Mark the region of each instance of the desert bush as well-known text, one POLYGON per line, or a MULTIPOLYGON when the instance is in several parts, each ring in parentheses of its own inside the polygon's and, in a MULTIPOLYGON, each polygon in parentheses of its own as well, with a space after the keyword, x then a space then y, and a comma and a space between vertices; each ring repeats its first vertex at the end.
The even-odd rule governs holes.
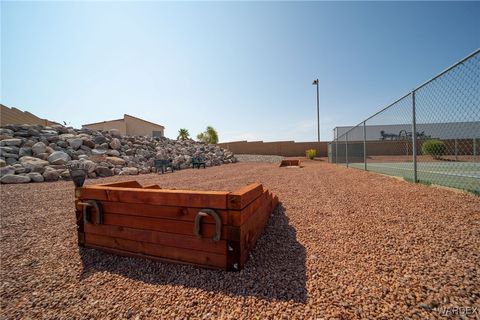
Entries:
POLYGON ((306 157, 312 160, 316 157, 316 150, 314 149, 309 149, 305 151, 306 155, 306 157))
POLYGON ((446 153, 446 146, 444 142, 439 140, 433 139, 429 140, 428 140, 423 143, 421 148, 422 154, 427 155, 431 155, 434 159, 438 159, 446 153))

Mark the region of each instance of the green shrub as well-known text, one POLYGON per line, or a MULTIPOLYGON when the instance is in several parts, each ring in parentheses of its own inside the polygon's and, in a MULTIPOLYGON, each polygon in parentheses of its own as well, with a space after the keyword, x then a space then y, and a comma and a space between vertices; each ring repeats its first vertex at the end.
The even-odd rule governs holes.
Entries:
POLYGON ((431 139, 432 140, 428 140, 423 143, 421 148, 422 154, 427 155, 431 155, 434 159, 438 159, 446 153, 446 146, 444 142, 439 140, 431 139))
POLYGON ((310 159, 311 160, 313 160, 316 156, 316 150, 314 149, 309 149, 305 151, 306 155, 306 157, 310 159))
POLYGON ((212 127, 210 126, 208 126, 204 132, 200 133, 197 135, 197 139, 201 142, 208 144, 217 144, 219 139, 217 131, 212 127))

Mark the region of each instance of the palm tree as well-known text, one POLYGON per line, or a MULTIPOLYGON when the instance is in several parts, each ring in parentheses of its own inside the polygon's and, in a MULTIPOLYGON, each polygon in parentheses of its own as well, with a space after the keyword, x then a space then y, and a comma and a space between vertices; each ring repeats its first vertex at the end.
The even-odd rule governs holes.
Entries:
POLYGON ((179 128, 177 140, 185 140, 189 138, 189 134, 188 129, 182 128, 180 130, 179 128))

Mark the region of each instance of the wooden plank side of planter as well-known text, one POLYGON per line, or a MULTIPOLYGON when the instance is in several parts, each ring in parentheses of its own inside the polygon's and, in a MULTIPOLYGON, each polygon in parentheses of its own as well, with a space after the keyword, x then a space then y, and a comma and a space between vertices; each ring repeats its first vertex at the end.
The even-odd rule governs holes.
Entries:
POLYGON ((241 210, 228 210, 229 218, 229 224, 236 226, 240 226, 244 224, 257 210, 263 203, 269 195, 269 191, 265 190, 263 193, 247 206, 241 210))
POLYGON ((273 210, 272 206, 274 197, 270 194, 265 200, 262 205, 241 227, 240 244, 241 242, 240 265, 242 269, 248 257, 249 253, 255 246, 258 239, 262 233, 271 214, 273 210))
MULTIPOLYGON (((125 227, 137 229, 156 231, 186 235, 190 236, 194 235, 194 221, 185 221, 169 219, 163 219, 148 217, 125 215, 121 214, 104 212, 103 217, 103 224, 108 225, 125 227)), ((200 233, 203 238, 212 238, 215 233, 215 224, 201 223, 200 233)), ((221 232, 221 240, 228 240, 228 230, 231 226, 223 225, 221 232)), ((96 221, 96 214, 95 210, 92 210, 92 221, 96 221)))
POLYGON ((119 182, 100 184, 96 185, 96 186, 113 187, 132 188, 142 188, 142 185, 138 182, 135 180, 128 180, 130 181, 119 182))
POLYGON ((216 191, 200 191, 180 190, 158 189, 117 188, 117 187, 88 186, 80 188, 79 198, 83 200, 87 200, 91 199, 105 201, 132 203, 139 203, 170 206, 180 206, 202 208, 223 209, 227 209, 227 198, 228 192, 216 191))
POLYGON ((209 252, 220 254, 226 254, 226 240, 214 241, 208 238, 198 239, 194 236, 185 235, 181 234, 177 234, 125 227, 109 225, 102 225, 86 224, 84 228, 87 234, 94 234, 106 236, 114 238, 119 238, 136 241, 143 242, 153 243, 166 246, 209 252))
POLYGON ((257 198, 262 195, 263 191, 263 186, 259 183, 255 183, 246 186, 242 188, 228 194, 227 199, 227 204, 229 209, 233 209, 240 210, 244 208, 253 201, 257 198))
POLYGON ((135 241, 119 238, 111 237, 88 233, 85 236, 85 246, 93 246, 97 248, 108 248, 130 252, 145 255, 169 259, 177 261, 192 263, 204 266, 208 266, 225 269, 226 267, 226 255, 173 247, 165 246, 152 243, 135 241))
MULTIPOLYGON (((198 208, 193 208, 169 206, 164 206, 144 204, 139 204, 105 201, 99 201, 105 213, 115 213, 134 216, 139 216, 163 219, 169 219, 194 222, 197 213, 202 209, 198 208)), ((224 210, 219 210, 215 210, 220 217, 223 225, 229 225, 228 216, 228 211, 224 210)), ((202 217, 202 223, 215 224, 215 220, 210 216, 202 217)), ((82 206, 77 204, 77 209, 82 209, 82 206)))
POLYGON ((216 270, 220 269, 224 269, 224 268, 207 265, 197 264, 191 262, 174 260, 174 259, 163 258, 156 256, 149 255, 138 253, 122 250, 110 248, 90 244, 86 247, 106 252, 115 255, 129 257, 141 259, 147 259, 163 263, 178 264, 190 265, 192 266, 199 267, 216 270))
POLYGON ((83 247, 85 240, 84 233, 85 235, 84 229, 83 212, 83 208, 78 209, 77 202, 79 201, 75 201, 76 205, 75 215, 76 217, 77 237, 78 245, 83 247))
POLYGON ((149 185, 143 186, 143 189, 163 189, 158 185, 156 184, 153 184, 149 185))

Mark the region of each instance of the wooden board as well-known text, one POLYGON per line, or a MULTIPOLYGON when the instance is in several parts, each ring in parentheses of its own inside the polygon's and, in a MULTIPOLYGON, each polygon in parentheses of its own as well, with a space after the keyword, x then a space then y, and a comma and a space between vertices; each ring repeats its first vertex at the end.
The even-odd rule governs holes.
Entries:
POLYGON ((163 189, 158 185, 156 184, 153 184, 149 185, 143 186, 143 189, 163 189))
POLYGON ((120 182, 101 184, 95 186, 104 186, 114 187, 133 188, 142 188, 142 185, 138 182, 135 180, 130 180, 128 181, 120 182))
POLYGON ((193 263, 189 261, 178 261, 174 259, 163 258, 161 257, 133 252, 105 247, 88 244, 87 248, 95 249, 101 251, 116 255, 140 259, 146 259, 160 262, 164 263, 181 264, 216 270, 217 269, 224 269, 226 268, 215 266, 205 265, 198 263, 193 263))
POLYGON ((193 235, 182 235, 171 233, 154 231, 124 227, 119 226, 103 225, 86 224, 84 229, 87 234, 96 234, 115 238, 119 238, 136 241, 154 243, 167 246, 183 248, 220 254, 225 254, 226 250, 226 240, 214 241, 208 238, 202 239, 198 239, 193 235))
POLYGON ((229 218, 229 224, 236 226, 240 226, 244 224, 257 210, 263 203, 267 198, 269 194, 268 190, 264 190, 263 193, 247 206, 241 210, 228 210, 229 218))
POLYGON ((126 188, 114 187, 92 186, 81 187, 79 194, 79 198, 83 200, 95 200, 119 202, 130 203, 140 203, 170 206, 179 206, 205 208, 220 209, 227 209, 227 198, 228 192, 216 191, 200 191, 180 190, 158 189, 148 189, 126 188))
MULTIPOLYGON (((178 220, 194 222, 197 213, 202 209, 198 208, 194 208, 170 206, 166 206, 143 204, 126 203, 105 201, 99 201, 105 213, 115 213, 133 216, 133 220, 137 216, 149 217, 153 218, 178 220)), ((216 209, 215 212, 220 216, 223 225, 230 225, 228 216, 229 211, 216 209)), ((215 220, 210 216, 202 217, 202 223, 215 224, 215 220)), ((77 201, 77 210, 81 210, 84 208, 77 201)))
POLYGON ((241 228, 240 243, 241 250, 240 257, 240 268, 244 268, 243 267, 245 263, 248 258, 249 253, 255 246, 258 239, 261 235, 270 216, 273 208, 272 207, 274 197, 270 193, 267 199, 257 211, 243 224, 241 228))
POLYGON ((163 258, 170 259, 215 267, 222 268, 226 268, 226 255, 212 253, 175 247, 171 247, 152 243, 123 239, 88 233, 85 236, 85 245, 88 246, 92 245, 98 247, 116 249, 145 255, 149 255, 163 258))
POLYGON ((229 193, 227 197, 228 209, 235 209, 240 210, 244 208, 253 201, 257 198, 262 195, 263 191, 263 186, 259 183, 255 183, 249 185, 234 192, 229 193))
MULTIPOLYGON (((155 231, 179 234, 190 236, 194 235, 194 221, 187 221, 168 219, 162 219, 147 217, 125 215, 121 214, 104 212, 103 219, 103 225, 119 226, 145 230, 155 231)), ((215 233, 215 224, 201 223, 200 233, 203 238, 211 239, 215 233)), ((221 239, 229 240, 228 231, 231 227, 227 225, 222 226, 221 235, 221 239)), ((92 209, 92 221, 96 221, 96 214, 92 209)), ((234 230, 231 237, 234 237, 235 232, 234 230)), ((83 227, 85 228, 87 224, 83 227)))

